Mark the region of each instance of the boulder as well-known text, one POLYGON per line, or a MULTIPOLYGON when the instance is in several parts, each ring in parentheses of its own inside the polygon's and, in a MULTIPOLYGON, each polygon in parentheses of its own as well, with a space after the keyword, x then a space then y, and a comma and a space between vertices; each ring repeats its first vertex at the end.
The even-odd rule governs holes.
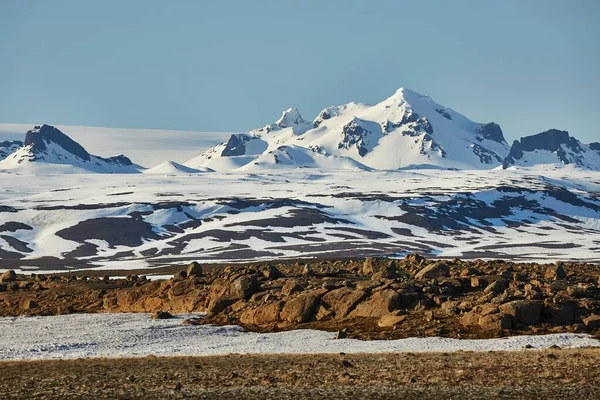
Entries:
POLYGON ((294 293, 299 292, 303 290, 303 286, 294 280, 293 279, 291 280, 287 280, 285 284, 283 286, 281 292, 283 296, 288 296, 294 293))
POLYGON ((548 280, 561 280, 566 279, 567 275, 565 270, 561 263, 557 263, 557 264, 551 267, 547 268, 547 269, 545 273, 544 278, 548 280))
POLYGON ((232 297, 241 299, 242 298, 247 299, 259 289, 259 284, 257 279, 255 275, 243 275, 238 278, 232 283, 230 293, 232 297))
POLYGON ((16 280, 17 279, 17 275, 14 270, 8 270, 6 271, 0 275, 0 282, 12 282, 16 280))
POLYGON ((399 295, 396 291, 389 289, 385 289, 372 294, 370 298, 357 305, 354 311, 350 312, 350 317, 363 317, 380 318, 385 315, 390 313, 395 310, 399 309, 401 306, 401 299, 399 295))
POLYGON ((25 299, 23 303, 23 307, 21 307, 25 310, 30 310, 38 307, 39 305, 35 300, 31 299, 25 299))
POLYGON ((506 279, 498 279, 490 284, 484 289, 484 293, 491 293, 500 294, 504 292, 508 287, 508 283, 506 279))
POLYGON ((405 257, 405 260, 412 264, 419 264, 426 259, 419 254, 417 253, 413 253, 411 254, 410 254, 405 257))
POLYGON ((262 272, 263 275, 269 280, 273 280, 278 279, 284 277, 284 275, 279 269, 272 265, 268 265, 262 272))
POLYGON ((449 268, 446 264, 437 262, 439 263, 433 263, 420 270, 415 276, 415 279, 429 279, 443 277, 449 277, 449 268))
POLYGON ((345 318, 349 312, 353 310, 359 302, 361 302, 366 296, 366 292, 362 290, 343 287, 329 292, 324 295, 321 300, 324 303, 334 311, 336 319, 345 318))
POLYGON ((195 262, 191 262, 193 263, 189 264, 186 271, 187 277, 197 276, 201 276, 204 272, 202 267, 199 263, 195 262))
POLYGON ((407 318, 406 315, 401 315, 387 314, 380 318, 378 322, 378 327, 383 328, 394 327, 401 324, 407 318))
POLYGON ((548 321, 553 325, 564 325, 562 326, 572 325, 574 322, 574 309, 573 305, 569 304, 563 304, 555 306, 548 307, 544 313, 548 316, 548 321))
POLYGON ((487 330, 494 331, 506 329, 511 329, 512 323, 510 316, 500 313, 490 314, 481 316, 478 321, 478 324, 482 329, 487 330))
POLYGON ((375 272, 374 259, 370 257, 366 258, 363 264, 362 269, 362 274, 365 275, 370 275, 374 273, 375 272))
POLYGON ((152 314, 152 318, 155 319, 170 319, 174 318, 174 316, 168 312, 162 311, 157 311, 152 314))
POLYGON ((468 312, 463 315, 459 321, 461 325, 466 326, 475 326, 479 324, 479 320, 481 317, 481 315, 477 313, 473 312, 468 312))
POLYGON ((500 311, 505 314, 512 316, 515 322, 527 325, 535 325, 540 324, 541 320, 542 308, 541 304, 537 302, 524 300, 516 300, 500 305, 499 307, 500 311))
POLYGON ((302 323, 309 322, 312 318, 321 298, 326 291, 323 288, 306 293, 287 301, 281 311, 280 316, 281 319, 292 323, 302 323))
POLYGON ((583 322, 588 329, 592 330, 599 329, 600 327, 600 315, 593 314, 583 319, 583 322))
POLYGON ((275 323, 279 321, 279 316, 282 302, 276 301, 271 303, 265 303, 255 308, 246 310, 241 313, 240 318, 240 323, 247 325, 267 325, 275 323))

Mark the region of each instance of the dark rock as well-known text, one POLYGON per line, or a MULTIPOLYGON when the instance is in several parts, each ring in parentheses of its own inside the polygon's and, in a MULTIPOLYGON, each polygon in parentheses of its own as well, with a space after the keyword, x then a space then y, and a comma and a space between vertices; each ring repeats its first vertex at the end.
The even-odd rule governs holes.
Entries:
POLYGON ((422 269, 415 275, 415 279, 427 279, 443 277, 449 277, 449 268, 446 264, 439 262, 428 265, 422 269))
POLYGON ((174 316, 168 312, 161 311, 157 311, 152 314, 152 319, 170 319, 174 318, 174 316))
POLYGON ((199 263, 195 262, 191 262, 193 263, 189 264, 186 271, 187 277, 197 276, 201 276, 204 272, 202 267, 199 263))
POLYGON ((542 308, 540 303, 524 300, 516 300, 499 306, 500 311, 505 314, 512 316, 515 322, 527 325, 538 325, 541 321, 542 308))

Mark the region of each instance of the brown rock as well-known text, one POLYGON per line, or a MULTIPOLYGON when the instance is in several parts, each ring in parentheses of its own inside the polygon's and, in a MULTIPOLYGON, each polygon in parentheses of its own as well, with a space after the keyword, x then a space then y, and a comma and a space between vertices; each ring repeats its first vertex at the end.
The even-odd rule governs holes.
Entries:
POLYGON ((400 297, 396 291, 390 289, 386 289, 373 293, 370 298, 362 302, 356 306, 355 310, 350 313, 349 317, 366 317, 379 318, 401 307, 401 301, 400 297))
POLYGON ((326 291, 322 289, 318 290, 315 290, 301 295, 286 302, 280 314, 281 319, 293 323, 302 323, 309 322, 313 316, 320 299, 326 291))
POLYGON ((358 303, 366 297, 366 293, 363 290, 347 288, 343 288, 337 289, 329 292, 324 295, 321 300, 333 310, 337 319, 345 318, 351 310, 355 308, 358 303))
POLYGON ((413 253, 408 255, 405 258, 405 260, 413 264, 419 264, 426 259, 419 254, 417 253, 413 253))
POLYGON ((8 270, 6 271, 0 275, 0 282, 12 282, 16 280, 17 279, 17 275, 14 270, 8 270))
POLYGON ((311 277, 315 275, 315 274, 312 268, 311 268, 308 264, 304 266, 302 271, 302 275, 306 277, 311 277))
POLYGON ((25 300, 24 300, 22 308, 25 310, 30 310, 38 307, 39 305, 35 300, 31 299, 27 299, 25 300))
POLYGON ((303 286, 295 281, 296 280, 287 280, 282 289, 282 295, 287 296, 288 296, 294 293, 299 292, 303 290, 303 286))
POLYGON ((499 294, 503 292, 507 289, 508 285, 508 284, 507 280, 503 279, 498 279, 489 285, 484 289, 484 293, 492 293, 499 294))
POLYGON ((280 320, 279 316, 281 308, 281 302, 275 301, 276 302, 262 304, 259 307, 242 312, 240 316, 240 323, 248 325, 267 325, 275 323, 280 320))
POLYGON ((279 269, 272 265, 268 265, 267 268, 262 271, 263 275, 269 280, 273 280, 278 279, 284 277, 284 275, 279 269))
POLYGON ((204 275, 203 274, 203 270, 202 266, 199 263, 195 262, 191 262, 193 263, 189 264, 186 271, 187 277, 198 276, 204 275))
POLYGON ((600 328, 600 315, 593 314, 583 319, 583 322, 588 329, 593 330, 600 328))
POLYGON ((566 272, 561 263, 557 263, 556 265, 548 268, 547 269, 545 273, 544 278, 548 280, 561 280, 566 279, 567 276, 566 272))
POLYGON ((474 312, 468 312, 463 315, 460 320, 460 324, 464 326, 475 326, 479 324, 480 315, 474 312))
POLYGON ((373 258, 372 258, 368 257, 370 258, 365 259, 364 264, 363 262, 362 273, 364 275, 370 275, 374 273, 375 271, 374 262, 373 258))
POLYGON ((387 314, 380 318, 378 322, 378 326, 381 328, 393 327, 399 325, 406 319, 406 315, 400 315, 400 316, 392 314, 387 314))
POLYGON ((449 268, 446 264, 437 262, 429 265, 422 269, 415 275, 415 279, 427 279, 443 277, 449 277, 449 268))
POLYGON ((516 300, 499 306, 500 311, 505 314, 512 316, 516 322, 528 325, 536 325, 540 323, 542 309, 541 304, 533 301, 521 300, 516 300))
POLYGON ((478 325, 485 330, 496 330, 511 329, 512 323, 510 316, 500 313, 490 314, 481 316, 478 321, 478 325))

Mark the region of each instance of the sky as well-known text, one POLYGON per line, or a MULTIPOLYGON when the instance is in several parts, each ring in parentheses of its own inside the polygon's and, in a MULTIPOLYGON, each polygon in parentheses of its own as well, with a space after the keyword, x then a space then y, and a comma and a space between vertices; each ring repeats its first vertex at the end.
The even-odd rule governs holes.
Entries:
POLYGON ((375 104, 393 94, 399 86, 422 93, 478 122, 498 122, 509 140, 555 128, 566 130, 585 142, 600 140, 600 1, 594 0, 418 0, 305 0, 301 1, 271 0, 181 0, 168 2, 159 0, 0 0, 0 122, 205 131, 246 131, 277 120, 283 110, 295 104, 305 119, 313 119, 323 107, 355 101, 375 104))

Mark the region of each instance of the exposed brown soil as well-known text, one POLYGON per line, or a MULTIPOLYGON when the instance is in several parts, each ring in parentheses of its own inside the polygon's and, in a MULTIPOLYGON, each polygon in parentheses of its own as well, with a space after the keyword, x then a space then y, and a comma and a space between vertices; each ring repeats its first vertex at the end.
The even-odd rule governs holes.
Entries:
POLYGON ((600 398, 600 349, 568 350, 474 353, 466 352, 430 354, 294 355, 191 357, 150 357, 134 359, 92 359, 60 361, 0 362, 0 392, 3 399, 65 399, 84 398, 105 399, 112 398, 147 399, 179 398, 226 399, 399 399, 404 398, 445 399, 587 399, 600 398))
POLYGON ((306 328, 339 331, 339 335, 364 339, 389 339, 420 336, 440 336, 462 338, 485 338, 521 334, 538 334, 564 332, 586 332, 600 336, 600 266, 592 264, 527 264, 502 261, 435 261, 412 255, 403 260, 378 259, 315 261, 311 263, 253 265, 209 267, 193 264, 169 280, 153 281, 133 275, 123 279, 71 274, 61 275, 3 276, 0 280, 0 316, 25 315, 50 315, 79 312, 158 312, 183 313, 204 311, 208 313, 207 318, 185 321, 194 324, 237 324, 254 331, 273 331, 306 328))

